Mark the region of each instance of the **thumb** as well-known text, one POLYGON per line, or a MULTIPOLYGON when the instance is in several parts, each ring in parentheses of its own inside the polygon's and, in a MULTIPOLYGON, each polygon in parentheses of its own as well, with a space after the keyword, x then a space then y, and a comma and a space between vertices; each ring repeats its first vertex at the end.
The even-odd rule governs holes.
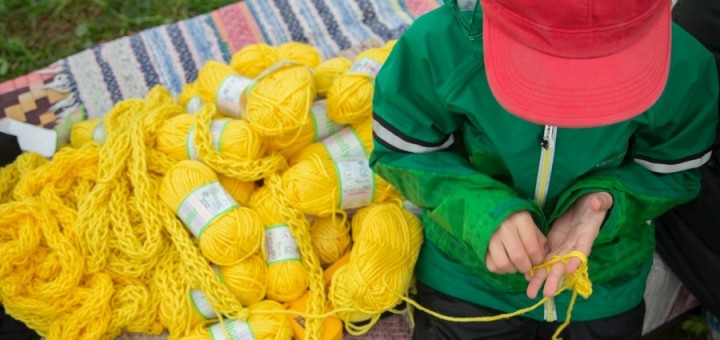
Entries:
POLYGON ((608 210, 612 207, 613 203, 613 197, 609 193, 605 192, 592 193, 593 196, 591 200, 590 205, 591 209, 596 212, 604 212, 608 210))

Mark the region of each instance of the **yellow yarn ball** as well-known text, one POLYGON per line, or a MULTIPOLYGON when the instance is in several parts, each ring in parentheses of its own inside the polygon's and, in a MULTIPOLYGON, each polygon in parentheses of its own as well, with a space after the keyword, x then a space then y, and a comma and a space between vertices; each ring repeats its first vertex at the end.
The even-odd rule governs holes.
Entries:
POLYGON ((304 65, 282 62, 275 65, 265 74, 255 82, 247 96, 246 118, 261 136, 276 136, 288 133, 299 133, 302 124, 306 121, 316 94, 313 77, 310 69, 304 65))
POLYGON ((178 95, 178 104, 184 107, 187 113, 194 114, 199 112, 202 107, 203 103, 202 97, 201 97, 196 84, 191 82, 186 84, 178 95))
POLYGON ((234 71, 243 76, 250 78, 255 78, 261 73, 276 63, 280 60, 280 52, 278 48, 264 43, 248 44, 233 55, 229 65, 234 71))
POLYGON ((253 193, 257 187, 255 181, 241 181, 224 175, 218 174, 218 179, 220 183, 225 189, 233 198, 237 202, 242 205, 246 206, 249 204, 250 198, 253 193))
POLYGON ((198 239, 200 250, 207 259, 218 265, 229 265, 237 263, 256 252, 260 249, 262 238, 262 222, 256 213, 248 208, 239 206, 221 186, 215 173, 205 165, 199 162, 187 160, 178 163, 169 169, 162 181, 159 194, 164 203, 177 214, 198 239))
POLYGON ((333 276, 328 296, 333 306, 338 309, 354 309, 354 312, 341 312, 340 317, 345 321, 354 322, 370 320, 370 325, 377 321, 382 313, 394 307, 401 301, 400 296, 406 296, 413 276, 413 272, 423 239, 422 226, 417 217, 394 202, 371 205, 362 225, 362 234, 351 250, 349 262, 339 268, 333 276))
MULTIPOLYGON (((226 158, 240 160, 249 160, 261 158, 265 152, 260 136, 254 131, 246 121, 235 119, 217 119, 212 121, 210 128, 212 136, 213 147, 226 158)), ((156 148, 176 160, 197 159, 197 146, 195 142, 194 130, 195 117, 190 114, 181 114, 168 119, 158 130, 156 140, 156 148)))
POLYGON ((210 304, 204 292, 193 289, 187 295, 186 307, 189 311, 190 319, 190 326, 194 327, 209 320, 217 319, 217 314, 210 304))
POLYGON ((284 302, 292 301, 300 297, 306 290, 309 284, 308 272, 302 263, 296 241, 281 213, 286 207, 280 206, 272 196, 272 191, 270 187, 264 186, 255 191, 250 201, 250 205, 259 215, 265 226, 265 244, 264 249, 268 264, 267 275, 267 296, 271 299, 284 302))
POLYGON ((72 147, 78 148, 90 141, 95 141, 102 144, 105 140, 105 137, 103 121, 101 119, 93 118, 89 118, 89 119, 75 123, 71 128, 70 142, 72 147))
POLYGON ((317 94, 320 97, 325 97, 330 87, 338 76, 345 73, 353 64, 349 59, 342 57, 336 57, 327 60, 318 65, 314 70, 314 77, 317 94))
POLYGON ((289 163, 292 165, 296 164, 313 156, 317 156, 328 159, 339 160, 353 158, 368 158, 373 149, 372 120, 366 120, 357 124, 346 127, 319 142, 313 143, 303 148, 293 157, 289 158, 289 163))
POLYGON ((277 302, 270 300, 263 300, 249 307, 250 315, 247 322, 236 320, 223 320, 223 323, 216 323, 209 327, 203 327, 195 329, 188 336, 181 338, 185 340, 237 339, 274 340, 290 340, 293 335, 289 320, 284 313, 278 313, 286 309, 277 302))
POLYGON ((196 82, 197 90, 204 102, 209 103, 213 103, 217 106, 217 110, 224 115, 235 118, 240 118, 245 111, 245 100, 243 96, 245 91, 251 86, 253 80, 237 73, 229 66, 221 62, 211 60, 206 62, 200 70, 196 82))
POLYGON ((314 219, 310 226, 311 239, 313 247, 322 267, 326 268, 334 263, 344 255, 349 250, 352 245, 350 234, 350 229, 346 218, 338 214, 325 217, 318 217, 314 219))
POLYGON ((327 117, 326 104, 326 100, 316 100, 313 105, 310 113, 302 124, 298 132, 293 131, 274 137, 265 139, 265 144, 269 150, 277 152, 289 159, 293 158, 304 148, 315 142, 322 140, 342 129, 344 126, 333 122, 327 117))
POLYGON ((388 42, 385 46, 380 47, 370 48, 365 50, 361 52, 355 57, 354 62, 354 66, 361 61, 366 58, 370 58, 378 63, 383 64, 386 60, 390 53, 394 43, 388 42))
POLYGON ((233 265, 218 267, 218 275, 221 281, 242 304, 247 306, 255 303, 265 298, 267 278, 267 267, 264 260, 260 255, 255 254, 233 265))
POLYGON ((342 124, 352 124, 370 118, 372 114, 372 104, 374 85, 374 80, 377 73, 389 54, 390 50, 383 48, 373 48, 362 52, 357 56, 353 65, 348 71, 338 76, 329 88, 327 92, 328 106, 328 113, 330 118, 335 121, 342 124))
POLYGON ((395 195, 397 191, 382 178, 374 174, 365 160, 347 160, 336 162, 313 154, 309 158, 290 167, 283 175, 284 190, 291 205, 305 214, 323 217, 338 212, 342 213, 342 209, 358 208, 373 202, 381 202, 395 195), (354 196, 343 197, 341 188, 354 196), (341 183, 340 174, 346 177, 346 183, 341 183), (362 183, 362 187, 352 186, 362 183))
POLYGON ((323 61, 319 52, 314 46, 305 43, 297 42, 287 42, 278 46, 279 54, 279 60, 293 61, 304 65, 311 68, 318 66, 323 61))
MULTIPOLYGON (((370 204, 370 205, 357 209, 352 216, 351 221, 351 234, 353 242, 358 242, 362 232, 362 228, 365 223, 367 218, 371 211, 375 208, 376 204, 370 204)), ((398 195, 383 202, 383 204, 395 204, 399 206, 404 208, 403 203, 398 192, 398 195)))

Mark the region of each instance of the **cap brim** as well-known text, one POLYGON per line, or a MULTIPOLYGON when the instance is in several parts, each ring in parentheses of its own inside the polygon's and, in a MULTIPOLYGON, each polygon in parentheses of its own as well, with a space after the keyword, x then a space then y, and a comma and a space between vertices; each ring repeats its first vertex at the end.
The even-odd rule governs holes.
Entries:
POLYGON ((657 100, 665 87, 669 70, 671 25, 669 0, 655 24, 642 38, 621 51, 607 56, 585 59, 568 59, 542 53, 517 42, 495 26, 490 20, 484 20, 484 56, 489 84, 494 96, 505 109, 518 117, 535 123, 563 127, 591 127, 608 125, 635 117, 650 108, 657 100))

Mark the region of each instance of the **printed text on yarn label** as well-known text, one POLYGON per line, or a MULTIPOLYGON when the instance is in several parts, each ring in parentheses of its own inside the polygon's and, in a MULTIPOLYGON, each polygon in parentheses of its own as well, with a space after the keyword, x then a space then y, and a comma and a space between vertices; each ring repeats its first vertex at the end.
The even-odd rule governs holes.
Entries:
POLYGON ((300 257, 296 242, 288 226, 283 224, 267 227, 265 231, 265 247, 267 255, 267 263, 270 264, 287 261, 296 260, 300 260, 300 257))
POLYGON ((240 98, 246 88, 251 84, 252 80, 238 75, 231 75, 224 79, 216 93, 216 102, 218 110, 224 114, 238 119, 245 110, 240 105, 240 98))
POLYGON ((348 71, 348 73, 358 73, 365 74, 372 77, 376 77, 378 73, 382 66, 380 62, 368 57, 364 57, 353 65, 348 71))
MULTIPOLYGON (((227 125, 229 121, 226 119, 221 119, 219 120, 214 120, 211 122, 210 129, 212 144, 216 151, 221 152, 221 139, 227 125)), ((186 137, 186 150, 188 159, 196 160, 200 160, 195 141, 195 129, 193 126, 186 137)))
POLYGON ((207 320, 213 319, 217 316, 215 312, 208 301, 206 295, 201 291, 192 289, 190 292, 190 298, 193 306, 196 312, 203 318, 207 320))
POLYGON ((329 119, 328 117, 326 108, 327 104, 327 100, 323 99, 315 102, 314 103, 311 109, 311 116, 314 120, 315 126, 315 141, 320 141, 335 133, 344 127, 344 126, 336 123, 329 119))
POLYGON ((223 324, 217 323, 210 327, 209 332, 212 339, 217 340, 249 340, 256 339, 248 323, 235 320, 233 321, 224 320, 224 331, 223 328, 223 324))
POLYGON ((336 162, 339 180, 339 184, 341 192, 340 204, 339 209, 350 209, 364 206, 372 202, 375 189, 375 185, 374 174, 369 166, 367 159, 350 159, 336 162))
POLYGON ((182 202, 177 211, 177 215, 197 238, 199 239, 208 225, 223 214, 232 209, 239 206, 221 185, 220 183, 216 181, 203 186, 190 193, 182 202))
POLYGON ((362 158, 366 158, 367 155, 362 142, 353 129, 349 127, 346 127, 322 141, 332 160, 336 162, 348 159, 362 158))

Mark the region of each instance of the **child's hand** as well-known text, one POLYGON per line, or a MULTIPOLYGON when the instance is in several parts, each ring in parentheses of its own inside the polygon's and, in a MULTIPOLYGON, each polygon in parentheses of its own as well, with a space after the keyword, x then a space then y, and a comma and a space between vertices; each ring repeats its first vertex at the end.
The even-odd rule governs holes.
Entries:
POLYGON ((494 233, 489 242, 485 260, 489 271, 500 274, 507 273, 528 273, 533 266, 542 263, 545 258, 545 248, 546 238, 534 222, 529 212, 524 211, 513 214, 506 219, 494 233))
MULTIPOLYGON (((548 260, 555 255, 564 255, 573 250, 577 250, 589 256, 594 242, 597 237, 608 210, 612 207, 613 199, 609 193, 605 192, 587 194, 578 199, 569 209, 554 222, 547 236, 549 252, 544 260, 548 260)), ((551 268, 549 276, 545 269, 539 269, 531 279, 526 292, 528 297, 535 298, 544 282, 543 296, 551 297, 555 295, 561 280, 565 274, 573 274, 581 263, 578 258, 573 258, 565 265, 561 262, 554 264, 551 268)))

